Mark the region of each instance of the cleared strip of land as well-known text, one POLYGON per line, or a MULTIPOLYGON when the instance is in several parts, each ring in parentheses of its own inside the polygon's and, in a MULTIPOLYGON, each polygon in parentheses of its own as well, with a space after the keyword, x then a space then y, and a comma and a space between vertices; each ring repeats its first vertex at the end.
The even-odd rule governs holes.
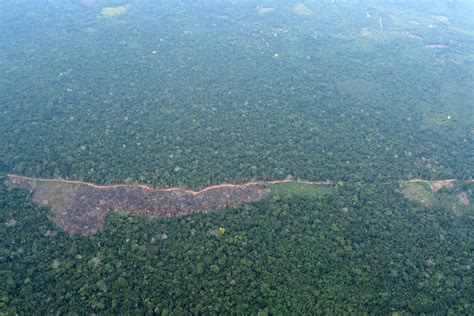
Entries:
MULTIPOLYGON (((158 189, 147 185, 133 184, 100 185, 86 182, 60 179, 44 179, 8 174, 5 178, 5 185, 30 191, 33 199, 37 203, 49 207, 55 223, 67 231, 88 235, 95 233, 103 226, 106 212, 155 217, 171 217, 187 215, 197 213, 205 213, 214 210, 232 207, 242 203, 260 200, 267 196, 271 185, 286 184, 318 185, 323 186, 331 185, 333 181, 296 181, 291 179, 271 181, 256 181, 240 184, 232 184, 228 183, 210 186, 197 191, 180 188, 172 188, 158 189)), ((438 181, 430 181, 418 179, 400 181, 404 183, 428 183, 433 192, 444 186, 453 187, 454 179, 438 181)))
POLYGON ((241 203, 262 199, 268 192, 264 183, 253 182, 240 185, 234 184, 225 184, 208 187, 196 192, 179 188, 161 189, 155 189, 151 187, 142 185, 120 185, 102 186, 85 182, 55 179, 41 179, 31 178, 9 174, 5 178, 5 184, 17 188, 25 189, 32 192, 32 197, 35 202, 50 208, 54 222, 65 230, 85 235, 93 234, 103 226, 105 218, 107 212, 156 217, 170 217, 186 215, 196 213, 206 213, 213 210, 231 207, 241 203))

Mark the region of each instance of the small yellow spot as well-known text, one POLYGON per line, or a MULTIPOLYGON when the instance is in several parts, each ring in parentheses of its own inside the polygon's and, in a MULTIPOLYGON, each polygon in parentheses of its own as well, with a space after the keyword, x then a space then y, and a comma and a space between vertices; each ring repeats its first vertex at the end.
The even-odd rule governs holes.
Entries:
POLYGON ((452 117, 450 115, 446 118, 449 120, 451 120, 452 117))
POLYGON ((223 227, 219 227, 218 230, 221 235, 223 235, 225 232, 225 228, 223 227))
POLYGON ((128 9, 127 6, 119 6, 117 7, 106 7, 102 8, 101 12, 103 16, 112 17, 114 17, 122 15, 126 13, 128 9))
POLYGON ((274 56, 274 58, 279 58, 279 54, 277 53, 275 53, 274 56))

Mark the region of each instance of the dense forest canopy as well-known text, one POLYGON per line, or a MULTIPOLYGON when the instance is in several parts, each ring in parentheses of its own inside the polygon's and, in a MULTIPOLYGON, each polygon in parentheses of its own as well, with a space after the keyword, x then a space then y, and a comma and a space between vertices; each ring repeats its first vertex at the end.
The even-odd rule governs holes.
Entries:
POLYGON ((474 297, 472 290, 473 232, 474 119, 474 2, 466 0, 380 1, 310 0, 306 1, 158 0, 4 0, 0 12, 0 315, 29 314, 212 314, 232 311, 245 314, 392 314, 472 314, 474 297), (296 184, 271 187, 268 198, 217 212, 165 219, 149 219, 123 215, 108 215, 103 229, 88 237, 64 232, 52 222, 49 208, 35 204, 27 191, 7 187, 2 180, 7 173, 36 177, 73 179, 98 183, 146 183, 158 188, 176 186, 198 189, 211 184, 283 179, 332 180, 325 188, 296 184), (421 184, 401 186, 399 181, 419 178, 429 180, 458 179, 453 186, 435 190, 421 184))
POLYGON ((131 1, 124 14, 115 17, 103 16, 100 9, 125 4, 118 1, 6 1, 0 20, 1 70, 1 161, 6 171, 29 175, 83 179, 101 183, 122 182, 128 178, 162 186, 180 184, 199 187, 209 182, 242 181, 254 177, 261 179, 283 178, 287 175, 315 179, 369 180, 420 177, 438 179, 450 177, 464 178, 473 175, 473 57, 474 53, 472 19, 467 14, 473 6, 462 2, 417 6, 412 3, 374 1, 370 3, 317 1, 305 3, 310 15, 299 15, 294 12, 294 3, 279 1, 261 3, 254 1, 131 1), (263 7, 274 8, 272 12, 258 14, 263 7), (445 45, 445 48, 429 48, 429 45, 445 45), (448 16, 447 21, 433 16, 448 16))

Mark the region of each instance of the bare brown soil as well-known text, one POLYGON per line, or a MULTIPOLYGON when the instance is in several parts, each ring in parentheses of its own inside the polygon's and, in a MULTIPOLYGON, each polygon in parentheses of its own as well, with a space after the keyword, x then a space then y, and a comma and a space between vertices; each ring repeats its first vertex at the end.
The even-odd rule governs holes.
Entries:
POLYGON ((231 207, 241 203, 262 199, 268 192, 265 183, 259 182, 253 182, 240 185, 234 184, 225 184, 208 187, 196 192, 179 188, 163 189, 157 189, 142 185, 122 185, 102 186, 94 184, 76 181, 45 179, 37 179, 13 175, 7 175, 4 182, 9 186, 30 190, 34 201, 50 208, 54 222, 67 231, 88 235, 93 234, 103 226, 105 218, 107 212, 155 217, 170 217, 186 215, 197 213, 206 213, 213 210, 231 207))
MULTIPOLYGON (((9 174, 5 178, 5 184, 12 187, 24 189, 30 191, 35 202, 48 207, 56 224, 65 230, 83 235, 89 235, 95 233, 103 226, 107 212, 152 217, 171 217, 187 215, 198 213, 207 213, 214 210, 232 207, 242 203, 263 199, 269 192, 267 187, 271 184, 295 182, 308 184, 329 185, 331 181, 321 181, 317 182, 296 180, 291 179, 262 182, 257 181, 240 184, 221 184, 207 187, 199 191, 195 191, 179 188, 157 189, 150 186, 135 184, 101 185, 86 182, 58 179, 41 179, 9 174)), ((443 187, 452 187, 456 180, 429 181, 418 179, 401 181, 402 184, 428 183, 432 191, 436 191, 443 187)), ((467 196, 459 196, 460 201, 465 205, 467 196)), ((413 194, 407 191, 405 195, 410 198, 413 194)), ((405 186, 405 191, 412 187, 405 186)), ((420 199, 419 194, 415 194, 417 199, 420 199)))

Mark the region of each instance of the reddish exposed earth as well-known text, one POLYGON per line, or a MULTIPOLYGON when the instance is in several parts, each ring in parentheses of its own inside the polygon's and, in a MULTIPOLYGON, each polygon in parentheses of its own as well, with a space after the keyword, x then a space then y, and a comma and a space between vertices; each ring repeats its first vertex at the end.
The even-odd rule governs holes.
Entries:
POLYGON ((208 187, 196 192, 178 188, 166 189, 157 189, 142 185, 123 185, 101 186, 85 182, 48 179, 37 179, 8 174, 5 178, 5 184, 17 188, 29 190, 34 201, 50 208, 54 222, 65 230, 85 235, 93 234, 103 226, 105 218, 107 212, 155 217, 170 217, 186 215, 196 213, 206 213, 213 210, 231 207, 242 203, 262 199, 268 192, 265 183, 259 182, 253 182, 240 185, 234 184, 225 184, 208 187))
MULTIPOLYGON (((89 235, 96 232, 103 226, 107 212, 142 216, 159 217, 171 217, 187 215, 197 213, 207 213, 214 210, 232 207, 242 203, 263 199, 269 192, 268 185, 277 183, 296 182, 306 184, 329 185, 332 181, 323 181, 317 182, 294 180, 290 179, 264 182, 251 182, 243 184, 223 184, 210 186, 199 191, 193 191, 180 188, 158 189, 149 186, 136 184, 100 185, 84 182, 59 179, 41 179, 9 174, 5 176, 5 185, 30 191, 33 199, 37 203, 49 207, 55 223, 65 230, 85 235, 89 235)), ((456 180, 452 179, 436 181, 429 181, 420 179, 404 180, 400 183, 428 183, 432 191, 436 191, 443 187, 452 187, 456 180)), ((461 203, 468 205, 467 197, 459 196, 461 203)))

